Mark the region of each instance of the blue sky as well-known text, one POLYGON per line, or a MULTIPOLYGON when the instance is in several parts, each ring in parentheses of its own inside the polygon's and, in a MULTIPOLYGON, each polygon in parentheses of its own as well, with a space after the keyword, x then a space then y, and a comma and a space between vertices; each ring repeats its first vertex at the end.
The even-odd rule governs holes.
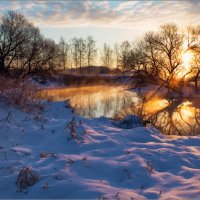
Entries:
POLYGON ((189 25, 193 25, 200 24, 200 16, 199 12, 200 8, 200 2, 196 1, 85 1, 87 0, 81 1, 76 0, 70 1, 24 1, 0 1, 0 16, 7 10, 14 10, 22 13, 31 21, 40 28, 41 32, 47 37, 53 39, 57 42, 62 35, 67 40, 75 36, 80 37, 85 37, 91 34, 97 41, 98 46, 102 46, 104 42, 108 43, 112 45, 116 42, 120 42, 124 40, 128 40, 133 41, 142 36, 147 30, 156 30, 161 24, 171 22, 177 23, 179 26, 183 27, 189 25))

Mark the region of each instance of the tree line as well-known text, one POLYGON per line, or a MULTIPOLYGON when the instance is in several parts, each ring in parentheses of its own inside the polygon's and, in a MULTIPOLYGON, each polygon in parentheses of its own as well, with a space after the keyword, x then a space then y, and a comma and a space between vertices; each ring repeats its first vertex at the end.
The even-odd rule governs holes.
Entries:
MULTIPOLYGON (((82 67, 87 66, 89 67, 89 73, 91 73, 91 66, 95 66, 98 59, 102 66, 111 67, 114 65, 114 60, 115 54, 119 55, 119 49, 112 49, 108 44, 104 44, 102 49, 98 54, 98 49, 95 41, 92 36, 88 36, 86 39, 80 38, 75 37, 68 41, 61 37, 59 43, 55 43, 52 39, 46 39, 40 32, 39 28, 35 27, 33 23, 29 22, 22 14, 13 11, 9 11, 1 17, 0 28, 0 73, 8 75, 14 74, 20 77, 45 71, 60 70, 70 68, 75 68, 79 69, 79 73, 82 73, 82 67)), ((119 56, 116 60, 119 66, 119 56)))
POLYGON ((131 45, 125 42, 124 45, 124 50, 122 64, 124 70, 128 75, 132 77, 133 82, 137 87, 145 84, 149 84, 153 83, 161 85, 165 87, 170 91, 176 89, 180 92, 185 85, 187 85, 190 81, 194 82, 196 90, 199 88, 198 84, 200 76, 200 26, 192 26, 188 27, 184 30, 179 29, 174 23, 161 25, 159 30, 156 32, 147 32, 144 37, 140 40, 136 42, 131 45), (184 55, 188 62, 188 66, 185 66, 184 59, 184 55))
POLYGON ((129 42, 127 41, 122 42, 120 45, 116 43, 113 48, 109 45, 105 43, 104 42, 103 46, 101 50, 99 50, 96 45, 96 42, 92 36, 88 36, 86 39, 82 38, 79 38, 75 37, 68 41, 67 41, 62 37, 61 37, 58 45, 59 49, 59 57, 60 63, 59 65, 61 69, 72 68, 79 68, 79 72, 82 73, 81 69, 86 66, 90 68, 89 69, 88 73, 91 73, 91 67, 97 65, 105 66, 106 67, 110 68, 125 69, 124 62, 126 56, 131 46, 129 42))
POLYGON ((137 86, 144 84, 153 83, 163 85, 169 89, 176 87, 182 88, 189 81, 193 81, 197 90, 200 76, 200 26, 187 27, 186 31, 180 30, 176 24, 167 24, 161 25, 159 31, 148 32, 138 41, 131 43, 128 40, 121 43, 117 43, 112 47, 105 43, 100 51, 97 47, 96 42, 92 36, 89 36, 85 39, 81 37, 79 38, 75 37, 67 41, 62 37, 58 43, 50 39, 46 39, 40 32, 39 28, 35 27, 33 23, 29 22, 22 14, 13 11, 9 11, 1 17, 0 26, 0 73, 9 75, 14 74, 20 77, 23 77, 30 74, 34 74, 39 72, 77 68, 78 73, 82 74, 82 67, 87 66, 91 74, 91 67, 100 63, 103 66, 115 68, 119 69, 125 74, 132 78, 134 84, 137 86), (183 55, 188 52, 192 55, 190 66, 184 70, 184 66, 183 55))

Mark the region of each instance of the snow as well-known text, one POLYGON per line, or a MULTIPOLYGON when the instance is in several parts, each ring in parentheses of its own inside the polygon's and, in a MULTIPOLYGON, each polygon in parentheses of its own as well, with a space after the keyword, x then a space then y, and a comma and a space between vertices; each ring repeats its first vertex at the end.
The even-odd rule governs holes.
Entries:
POLYGON ((8 122, 4 120, 0 121, 0 198, 14 198, 27 199, 40 198, 91 199, 135 199, 200 199, 200 193, 199 188, 200 184, 200 137, 196 136, 192 137, 168 137, 161 134, 154 127, 138 127, 130 129, 122 129, 113 125, 112 120, 104 117, 93 119, 85 119, 75 115, 75 119, 77 123, 77 129, 78 139, 72 139, 67 124, 73 119, 73 112, 62 102, 51 102, 47 106, 42 118, 35 115, 29 114, 8 106, 1 104, 0 115, 0 119, 5 119, 9 112, 13 114, 8 122), (21 192, 16 183, 17 177, 22 167, 29 167, 39 175, 39 181, 21 192))
POLYGON ((134 115, 128 115, 123 118, 125 119, 114 121, 114 123, 113 124, 118 127, 121 128, 127 129, 132 128, 139 127, 137 126, 142 126, 142 121, 138 116, 134 115))

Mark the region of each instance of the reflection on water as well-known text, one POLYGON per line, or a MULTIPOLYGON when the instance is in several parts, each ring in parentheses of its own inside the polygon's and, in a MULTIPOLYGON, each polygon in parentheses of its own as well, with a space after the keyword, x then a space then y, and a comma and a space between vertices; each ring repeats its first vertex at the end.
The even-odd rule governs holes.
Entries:
POLYGON ((124 115, 129 114, 136 114, 143 117, 144 120, 148 120, 163 133, 170 135, 193 135, 200 134, 200 112, 199 105, 194 100, 188 99, 171 99, 171 100, 164 98, 155 96, 150 98, 148 96, 144 99, 139 96, 136 92, 125 91, 122 87, 106 86, 86 86, 84 87, 80 87, 56 89, 48 89, 41 92, 42 96, 52 96, 53 101, 58 101, 69 100, 71 105, 74 109, 76 113, 84 117, 93 118, 102 116, 109 117, 113 117, 120 114, 124 115))
POLYGON ((80 87, 53 89, 48 89, 43 92, 43 96, 47 95, 47 98, 51 96, 53 101, 58 101, 69 100, 71 105, 74 109, 76 113, 84 117, 89 118, 101 117, 102 116, 108 117, 112 117, 128 107, 133 103, 137 103, 139 100, 137 93, 132 93, 128 91, 124 91, 123 87, 105 86, 83 86, 85 87, 80 87))
POLYGON ((144 109, 146 112, 146 113, 150 115, 155 113, 163 109, 164 108, 166 108, 169 104, 169 103, 166 99, 162 99, 157 97, 153 98, 149 99, 151 100, 146 101, 144 105, 144 109))
POLYGON ((200 134, 200 110, 199 108, 194 106, 192 101, 186 100, 174 100, 172 101, 168 101, 168 106, 161 109, 153 114, 148 116, 148 119, 150 119, 152 124, 158 128, 162 132, 169 135, 195 135, 200 134))

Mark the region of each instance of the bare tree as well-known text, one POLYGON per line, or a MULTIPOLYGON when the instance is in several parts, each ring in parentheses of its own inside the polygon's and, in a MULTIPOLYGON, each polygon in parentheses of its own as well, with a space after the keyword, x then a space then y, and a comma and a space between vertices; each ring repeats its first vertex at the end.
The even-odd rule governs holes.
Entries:
POLYGON ((86 49, 86 45, 84 40, 82 39, 84 38, 78 38, 74 37, 72 41, 74 42, 72 42, 73 50, 73 57, 76 68, 79 66, 80 71, 80 75, 82 72, 82 67, 84 63, 85 59, 86 49))
POLYGON ((103 65, 107 67, 111 67, 113 63, 113 50, 106 44, 104 44, 103 49, 101 53, 101 58, 103 65))
POLYGON ((71 73, 72 75, 73 62, 74 58, 73 49, 73 39, 71 39, 71 41, 70 39, 68 43, 69 45, 69 55, 68 59, 71 73))
POLYGON ((151 81, 159 83, 166 86, 169 90, 173 89, 175 85, 174 81, 177 76, 177 70, 181 67, 182 63, 182 55, 183 51, 184 35, 180 33, 177 26, 174 24, 165 24, 160 27, 159 33, 150 32, 145 35, 144 39, 137 43, 134 47, 130 52, 126 64, 130 71, 134 74, 135 80, 140 76, 140 81, 143 80, 143 82, 147 81, 151 81))
POLYGON ((115 61, 116 68, 119 69, 120 65, 120 53, 119 46, 116 42, 114 45, 114 49, 115 61))
POLYGON ((193 64, 192 62, 193 77, 195 85, 196 92, 197 94, 199 90, 199 86, 200 72, 200 52, 199 52, 195 54, 194 57, 193 64))
POLYGON ((55 70, 59 63, 58 54, 59 49, 58 47, 53 40, 47 39, 45 39, 36 34, 34 39, 33 37, 33 39, 32 43, 30 43, 28 48, 22 48, 20 52, 19 60, 20 66, 20 77, 22 77, 40 72, 55 70))
POLYGON ((57 66, 59 61, 58 58, 58 54, 59 48, 55 43, 53 40, 49 39, 45 39, 42 45, 43 46, 42 49, 43 49, 42 56, 41 62, 42 62, 41 66, 44 66, 44 70, 51 70, 56 69, 56 65, 57 66))
POLYGON ((82 66, 84 65, 85 57, 86 46, 85 42, 83 38, 79 38, 77 42, 77 48, 79 60, 79 64, 80 74, 82 73, 82 66))
POLYGON ((22 15, 15 12, 10 11, 3 16, 0 26, 0 72, 4 73, 8 73, 15 72, 11 74, 19 77, 23 77, 27 75, 39 72, 39 71, 50 70, 56 67, 57 65, 58 50, 57 46, 54 41, 45 39, 41 34, 38 28, 37 28, 31 23, 22 15))
POLYGON ((200 76, 200 26, 191 26, 187 28, 187 50, 192 52, 193 56, 193 59, 191 63, 191 69, 192 73, 191 80, 192 78, 195 84, 195 88, 197 93, 198 93, 199 86, 198 84, 200 76))
POLYGON ((37 62, 38 60, 43 58, 41 54, 42 54, 43 49, 42 48, 42 44, 44 40, 40 33, 39 29, 33 27, 30 31, 32 36, 27 42, 23 42, 19 47, 18 52, 16 58, 17 66, 15 66, 15 62, 13 67, 17 67, 19 69, 21 76, 25 76, 26 74, 30 74, 34 72, 35 71, 39 71, 40 67, 43 67, 41 66, 37 66, 37 62))
POLYGON ((78 68, 79 61, 78 48, 78 38, 75 37, 72 39, 71 46, 73 57, 75 67, 78 68))
POLYGON ((0 72, 6 72, 8 73, 12 65, 14 60, 15 60, 20 46, 24 43, 28 43, 29 39, 32 37, 30 29, 31 30, 33 26, 33 25, 26 20, 24 16, 18 13, 11 11, 10 11, 2 17, 2 21, 0 25, 0 72))
POLYGON ((91 73, 91 66, 94 61, 97 54, 96 42, 95 41, 91 36, 88 36, 86 42, 86 50, 87 64, 89 68, 89 73, 91 73))
POLYGON ((69 60, 70 46, 65 40, 62 36, 60 39, 59 46, 59 56, 61 64, 61 68, 66 69, 67 66, 68 68, 69 60))
POLYGON ((125 70, 126 69, 126 65, 130 50, 131 50, 131 46, 129 42, 128 41, 124 41, 120 46, 119 51, 119 66, 123 69, 125 70))

